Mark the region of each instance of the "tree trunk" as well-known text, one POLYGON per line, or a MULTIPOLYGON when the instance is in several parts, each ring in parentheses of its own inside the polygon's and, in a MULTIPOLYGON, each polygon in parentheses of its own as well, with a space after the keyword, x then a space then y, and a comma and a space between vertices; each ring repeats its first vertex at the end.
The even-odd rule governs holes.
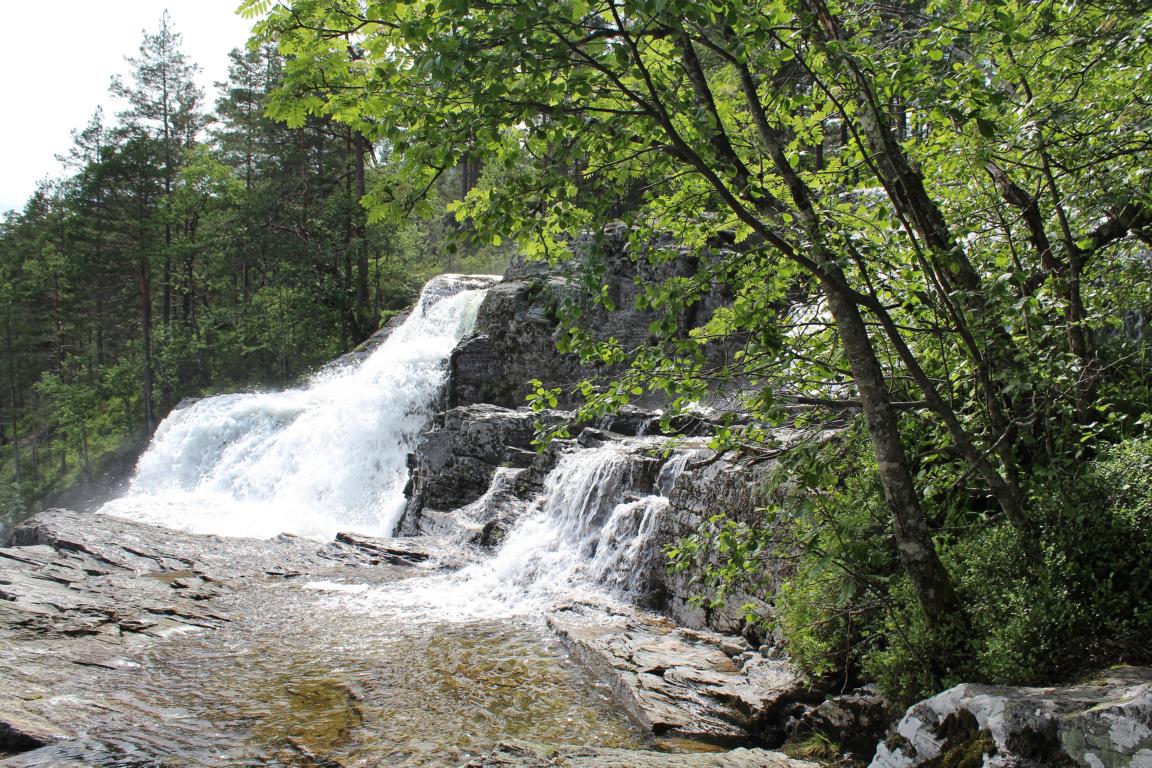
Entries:
POLYGON ((142 392, 143 408, 143 423, 146 435, 150 435, 155 428, 155 410, 153 400, 152 332, 151 297, 151 278, 147 254, 141 254, 139 261, 139 289, 141 305, 142 338, 143 346, 143 388, 142 392))
MULTIPOLYGON (((886 501, 891 513, 894 534, 901 563, 912 584, 918 600, 930 625, 941 626, 964 619, 964 612, 949 575, 938 557, 900 439, 896 412, 892 405, 885 378, 858 306, 840 290, 837 279, 823 278, 824 291, 858 389, 865 421, 872 444, 886 501)), ((828 264, 829 272, 838 271, 838 267, 828 264)))

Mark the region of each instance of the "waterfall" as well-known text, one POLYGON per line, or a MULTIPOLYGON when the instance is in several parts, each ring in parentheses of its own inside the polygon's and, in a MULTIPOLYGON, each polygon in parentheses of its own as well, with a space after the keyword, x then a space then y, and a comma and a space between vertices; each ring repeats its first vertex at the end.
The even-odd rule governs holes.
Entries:
POLYGON ((668 495, 693 453, 680 451, 664 462, 654 481, 641 468, 651 450, 663 444, 662 438, 640 438, 607 442, 595 448, 577 449, 563 455, 546 479, 542 493, 514 525, 495 554, 487 560, 467 566, 456 573, 424 579, 415 579, 373 593, 361 606, 373 611, 398 611, 410 619, 422 615, 436 620, 488 618, 531 615, 565 601, 586 599, 599 603, 617 598, 628 600, 644 586, 636 581, 663 555, 651 546, 660 515, 669 507, 668 495))
POLYGON ((127 495, 105 505, 101 512, 192 532, 267 538, 284 532, 325 540, 342 530, 390 536, 403 509, 407 456, 419 434, 427 429, 446 378, 450 352, 472 326, 486 290, 498 277, 445 275, 429 281, 410 317, 363 363, 323 371, 302 388, 276 392, 221 395, 203 399, 172 412, 158 428, 139 464, 127 495))

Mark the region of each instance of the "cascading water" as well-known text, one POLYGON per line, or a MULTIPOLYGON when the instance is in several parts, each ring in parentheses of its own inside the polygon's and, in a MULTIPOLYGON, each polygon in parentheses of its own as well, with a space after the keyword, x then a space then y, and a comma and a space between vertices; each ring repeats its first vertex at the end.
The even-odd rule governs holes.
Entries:
MULTIPOLYGON (((487 287, 498 278, 448 276, 429 281, 413 314, 363 363, 327 369, 302 388, 276 392, 225 395, 203 399, 173 412, 158 428, 127 495, 104 506, 105 513, 199 533, 260 537, 289 533, 325 540, 341 530, 390 536, 403 510, 408 456, 419 434, 428 427, 442 387, 451 350, 471 327, 487 287)), ((467 618, 520 614, 563 598, 634 592, 633 578, 653 558, 650 542, 672 486, 690 456, 682 451, 666 461, 653 483, 653 453, 662 439, 643 437, 564 454, 546 480, 543 493, 527 507, 494 556, 452 574, 420 579, 381 595, 383 605, 411 612, 467 618)), ((503 488, 514 481, 515 471, 501 468, 483 498, 452 515, 459 537, 474 536, 467 520, 475 517, 479 526, 505 505, 503 488)), ((362 591, 340 588, 347 595, 362 591)))
POLYGON ((471 328, 486 290, 498 277, 445 275, 428 282, 412 315, 363 363, 321 372, 306 387, 278 392, 223 395, 204 399, 173 412, 159 427, 140 463, 127 495, 102 507, 105 513, 194 532, 236 536, 271 537, 283 532, 327 540, 340 530, 390 536, 403 509, 403 490, 407 477, 406 458, 417 436, 427 428, 446 376, 447 361, 454 346, 471 328))
MULTIPOLYGON (((562 456, 546 480, 543 492, 507 535, 499 550, 489 559, 447 575, 409 581, 381 591, 372 591, 360 605, 374 611, 397 611, 406 616, 441 621, 532 615, 573 599, 602 603, 629 596, 640 586, 634 579, 649 566, 654 555, 650 545, 659 517, 669 507, 668 493, 694 453, 679 452, 663 463, 654 482, 635 475, 644 474, 643 463, 657 461, 646 455, 663 442, 658 437, 609 442, 595 448, 575 450, 562 456), (640 494, 635 490, 646 487, 652 492, 640 494)), ((315 584, 314 588, 340 591, 327 585, 315 584)))

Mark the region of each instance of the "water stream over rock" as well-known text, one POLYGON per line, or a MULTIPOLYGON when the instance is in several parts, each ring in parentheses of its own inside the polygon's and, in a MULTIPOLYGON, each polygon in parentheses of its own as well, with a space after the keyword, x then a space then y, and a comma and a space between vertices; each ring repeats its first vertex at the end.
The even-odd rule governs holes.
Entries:
MULTIPOLYGON (((387 539, 413 511, 414 458, 440 407, 454 348, 471 329, 492 277, 440 276, 429 283, 413 313, 371 355, 323 371, 297 390, 207 397, 174 411, 158 429, 126 496, 105 505, 95 522, 69 512, 32 521, 20 547, 0 551, 0 561, 15 563, 16 576, 1 588, 0 633, 18 640, 30 621, 42 625, 43 639, 17 646, 11 658, 31 670, 11 690, 28 702, 12 715, 0 710, 0 749, 46 745, 0 762, 17 766, 114 765, 455 766, 510 738, 594 748, 651 748, 658 733, 666 750, 693 751, 704 741, 732 746, 769 727, 754 679, 786 680, 791 673, 755 660, 745 641, 690 631, 632 608, 661 553, 655 535, 695 451, 643 435, 566 442, 545 453, 467 441, 457 464, 476 470, 464 480, 470 501, 446 507, 441 519, 405 520, 408 529, 435 522, 435 539, 387 539), (474 458, 492 450, 512 454, 509 461, 474 458), (25 740, 4 741, 5 727, 25 740)), ((532 414, 500 409, 477 412, 520 442, 529 438, 532 414)), ((785 757, 761 758, 755 765, 785 765, 785 757)))
POLYGON ((484 293, 496 277, 443 275, 429 282, 411 316, 363 363, 320 372, 305 387, 278 392, 223 395, 202 399, 177 410, 164 420, 140 461, 128 494, 102 508, 107 513, 191 532, 264 538, 289 533, 325 540, 342 530, 389 536, 403 510, 407 456, 416 437, 427 428, 446 378, 446 361, 454 346, 471 328, 484 293))

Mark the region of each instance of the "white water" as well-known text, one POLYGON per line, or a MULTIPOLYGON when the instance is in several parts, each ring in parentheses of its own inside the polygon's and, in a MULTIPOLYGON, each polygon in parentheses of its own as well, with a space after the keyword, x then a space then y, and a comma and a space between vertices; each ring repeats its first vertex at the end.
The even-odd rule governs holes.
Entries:
POLYGON ((621 441, 565 454, 546 479, 543 493, 510 531, 494 557, 447 575, 406 581, 383 590, 373 590, 348 605, 376 612, 395 611, 410 619, 425 618, 438 621, 535 615, 572 600, 586 600, 601 604, 628 598, 641 586, 633 581, 652 556, 648 542, 669 502, 667 496, 692 454, 681 452, 666 461, 659 473, 654 494, 628 499, 629 474, 634 468, 637 450, 660 443, 650 438, 635 442, 621 441))
POLYGON ((285 532, 327 541, 340 530, 390 536, 404 508, 403 489, 407 480, 406 458, 419 434, 427 428, 446 376, 448 355, 471 328, 486 290, 475 287, 497 280, 446 275, 430 280, 411 316, 365 362, 321 373, 303 388, 278 392, 223 395, 204 399, 173 412, 160 426, 140 461, 128 495, 104 505, 101 512, 191 532, 266 538, 285 532))

